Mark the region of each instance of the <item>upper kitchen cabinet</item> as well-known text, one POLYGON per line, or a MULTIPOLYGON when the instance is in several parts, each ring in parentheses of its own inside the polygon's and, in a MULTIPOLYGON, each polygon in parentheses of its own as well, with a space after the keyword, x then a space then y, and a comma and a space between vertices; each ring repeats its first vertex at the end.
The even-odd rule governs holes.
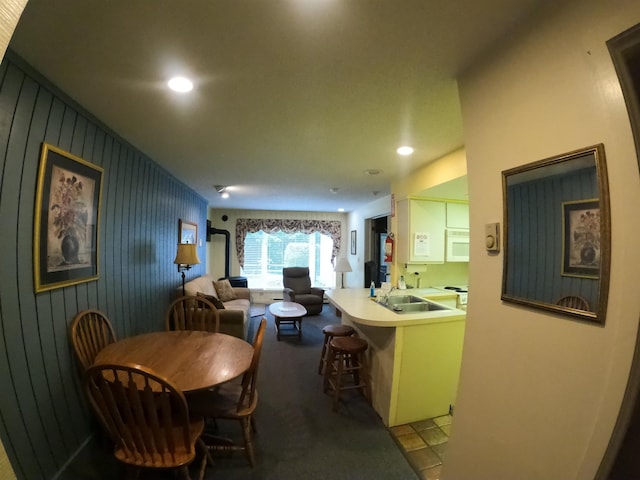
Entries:
POLYGON ((446 202, 446 227, 454 229, 469 229, 469 207, 467 203, 458 203, 446 202))
POLYGON ((444 263, 445 257, 445 233, 447 213, 445 202, 409 198, 404 200, 398 201, 396 210, 398 230, 396 235, 397 255, 399 263, 404 264, 437 263, 444 263))

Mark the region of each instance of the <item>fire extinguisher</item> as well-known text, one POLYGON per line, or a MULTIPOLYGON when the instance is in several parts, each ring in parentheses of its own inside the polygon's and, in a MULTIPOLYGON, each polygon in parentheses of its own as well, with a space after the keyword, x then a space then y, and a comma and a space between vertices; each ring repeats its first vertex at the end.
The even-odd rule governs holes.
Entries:
POLYGON ((393 241, 394 236, 392 232, 389 232, 386 238, 384 248, 384 261, 387 262, 392 262, 393 260, 393 255, 394 239, 393 241))

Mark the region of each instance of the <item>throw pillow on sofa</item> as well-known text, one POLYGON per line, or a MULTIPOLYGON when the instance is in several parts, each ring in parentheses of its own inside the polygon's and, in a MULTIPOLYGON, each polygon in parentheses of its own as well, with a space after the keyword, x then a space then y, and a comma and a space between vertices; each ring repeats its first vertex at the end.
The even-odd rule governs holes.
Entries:
POLYGON ((200 292, 197 292, 197 296, 205 299, 209 301, 218 309, 225 309, 225 307, 223 303, 217 297, 200 292))
POLYGON ((219 299, 223 302, 237 299, 235 292, 228 279, 218 281, 214 281, 214 286, 218 295, 219 299))

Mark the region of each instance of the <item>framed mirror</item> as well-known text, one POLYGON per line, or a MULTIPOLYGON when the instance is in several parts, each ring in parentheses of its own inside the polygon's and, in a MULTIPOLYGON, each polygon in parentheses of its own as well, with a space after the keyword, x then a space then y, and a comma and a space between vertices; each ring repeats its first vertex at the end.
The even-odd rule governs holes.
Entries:
POLYGON ((610 263, 610 220, 609 197, 604 144, 589 147, 503 171, 504 253, 502 300, 577 318, 604 325, 608 293, 610 263))

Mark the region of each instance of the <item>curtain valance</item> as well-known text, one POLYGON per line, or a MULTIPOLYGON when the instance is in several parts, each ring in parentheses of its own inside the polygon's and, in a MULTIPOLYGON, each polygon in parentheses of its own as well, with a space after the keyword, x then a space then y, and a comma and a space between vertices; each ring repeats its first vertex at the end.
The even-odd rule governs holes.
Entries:
POLYGON ((255 219, 241 218, 236 220, 236 250, 238 261, 241 267, 244 267, 244 241, 247 234, 262 231, 266 233, 274 233, 280 231, 290 234, 299 233, 311 234, 317 232, 327 235, 333 240, 333 246, 331 260, 333 264, 340 250, 341 240, 341 221, 275 219, 255 219))

